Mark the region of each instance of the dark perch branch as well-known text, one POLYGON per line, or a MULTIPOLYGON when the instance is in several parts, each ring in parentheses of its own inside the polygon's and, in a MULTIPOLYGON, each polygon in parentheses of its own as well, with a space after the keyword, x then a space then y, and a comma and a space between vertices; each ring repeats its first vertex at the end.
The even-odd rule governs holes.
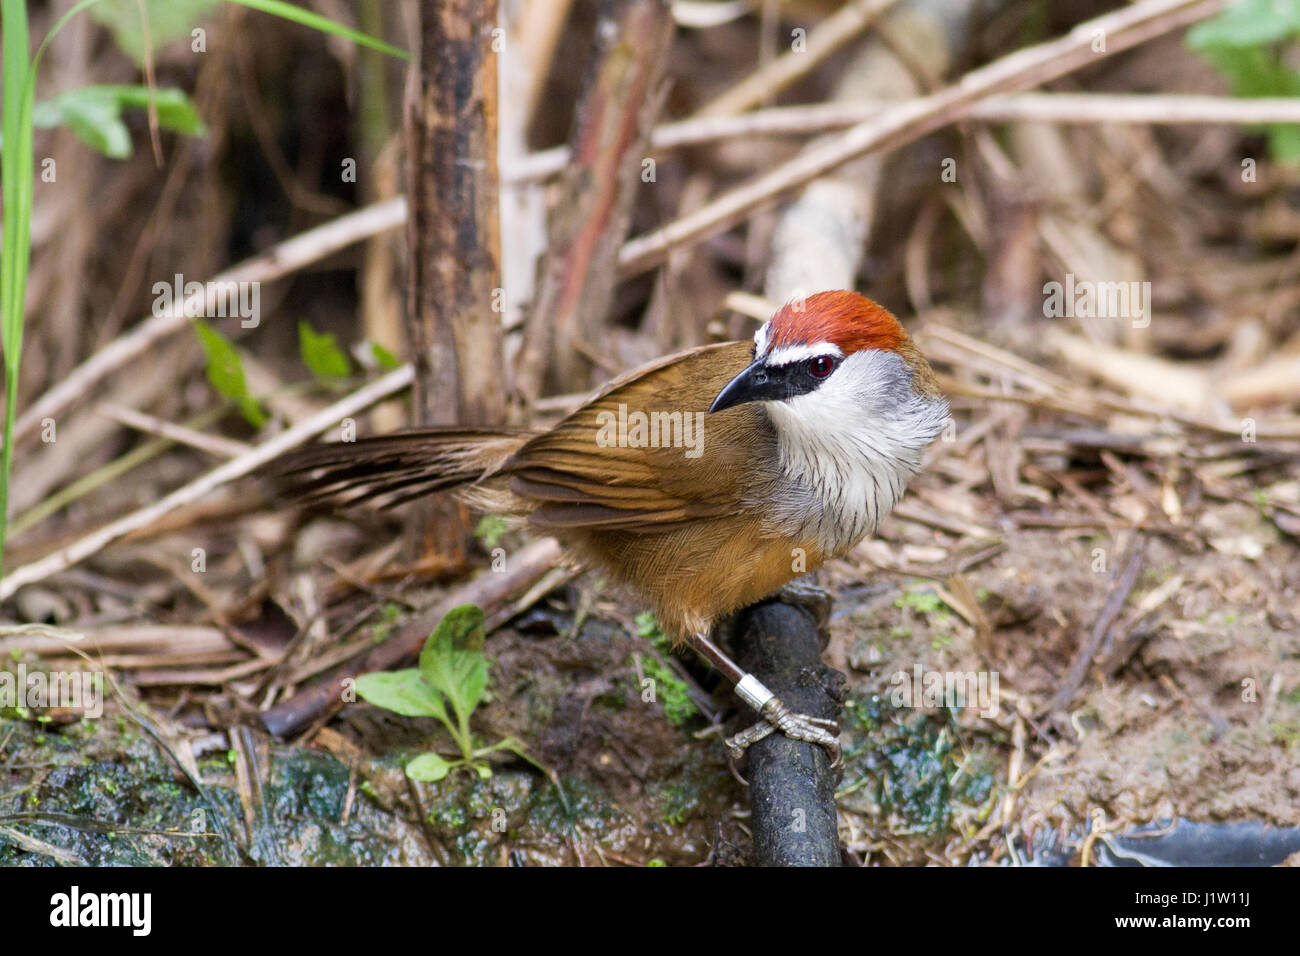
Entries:
MULTIPOLYGON (((774 733, 750 747, 747 762, 757 866, 839 866, 841 862, 834 795, 837 777, 823 748, 774 733)), ((733 641, 738 665, 758 678, 793 711, 839 720, 841 703, 826 690, 830 687, 837 696, 844 676, 822 663, 820 636, 810 611, 778 601, 767 601, 743 610, 736 619, 733 641)), ((758 718, 746 708, 748 722, 758 718)))

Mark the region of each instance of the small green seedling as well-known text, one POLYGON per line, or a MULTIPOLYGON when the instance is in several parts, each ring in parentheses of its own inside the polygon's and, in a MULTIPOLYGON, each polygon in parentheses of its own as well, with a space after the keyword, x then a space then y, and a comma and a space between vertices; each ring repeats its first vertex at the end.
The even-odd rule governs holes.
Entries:
POLYGON ((493 515, 485 515, 479 521, 474 531, 475 537, 479 540, 483 547, 489 551, 497 547, 501 540, 508 530, 508 525, 503 518, 493 515))
POLYGON ((490 746, 476 747, 469 723, 471 714, 484 697, 488 678, 488 662, 482 651, 485 636, 483 611, 474 605, 463 605, 447 613, 425 643, 417 668, 363 675, 357 679, 356 691, 368 702, 405 716, 435 717, 446 727, 460 752, 460 758, 449 760, 436 753, 424 753, 407 763, 405 771, 412 780, 432 782, 443 779, 454 769, 462 768, 473 771, 486 780, 492 772, 484 757, 496 751, 507 750, 536 765, 519 740, 509 736, 490 746))
POLYGON ((471 715, 484 696, 488 678, 488 662, 482 651, 485 635, 483 611, 474 605, 463 605, 447 613, 427 640, 421 653, 418 668, 364 675, 357 679, 356 690, 368 702, 405 716, 434 716, 445 726, 460 754, 454 760, 430 751, 409 761, 404 770, 410 779, 423 782, 439 782, 454 770, 465 769, 485 780, 493 776, 486 758, 495 751, 509 751, 537 768, 554 784, 567 814, 573 811, 556 773, 531 757, 520 740, 509 736, 489 746, 477 746, 469 726, 471 715))

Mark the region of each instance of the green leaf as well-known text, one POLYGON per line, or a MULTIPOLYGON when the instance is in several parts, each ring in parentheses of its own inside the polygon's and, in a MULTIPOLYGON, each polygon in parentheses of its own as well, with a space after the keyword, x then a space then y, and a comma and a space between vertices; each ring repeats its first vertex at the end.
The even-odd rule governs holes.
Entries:
MULTIPOLYGON (((523 742, 509 735, 490 748, 494 750, 503 749, 511 752, 533 766, 545 775, 555 780, 558 787, 558 780, 550 769, 529 754, 523 742)), ((561 794, 567 806, 567 797, 563 797, 563 788, 559 787, 561 794)))
POLYGON ((427 753, 419 756, 408 762, 405 768, 406 775, 412 780, 424 782, 436 782, 445 778, 452 768, 452 764, 437 754, 427 753))
POLYGON ((248 395, 241 359, 232 343, 201 319, 195 319, 195 327, 207 359, 207 374, 210 382, 223 397, 237 401, 248 395))
POLYGON ((473 654, 473 660, 467 660, 458 694, 452 697, 453 706, 457 708, 458 712, 467 716, 472 713, 481 701, 488 682, 488 668, 486 659, 478 652, 460 652, 468 655, 473 654))
POLYGON ((304 363, 318 380, 325 380, 345 378, 351 373, 350 365, 347 357, 338 346, 333 333, 316 333, 305 320, 300 320, 298 327, 300 339, 300 354, 304 363))
POLYGON ((1202 50, 1212 46, 1229 47, 1248 47, 1277 42, 1300 31, 1300 0, 1243 0, 1226 9, 1217 16, 1194 26, 1187 34, 1187 43, 1194 48, 1202 50))
POLYGON ((230 0, 248 8, 276 15, 322 32, 346 38, 358 44, 404 60, 411 58, 409 53, 368 35, 339 24, 311 11, 280 0, 230 0))
POLYGON ((379 672, 361 675, 356 680, 356 691, 367 702, 405 716, 416 717, 435 717, 445 721, 447 716, 442 696, 425 682, 417 669, 406 669, 392 672, 379 672))
POLYGON ((420 672, 428 684, 445 695, 463 724, 481 700, 487 682, 487 662, 481 651, 485 639, 483 611, 474 605, 464 605, 447 613, 427 641, 419 659, 420 672))
POLYGON ((444 616, 426 643, 426 652, 432 643, 450 649, 461 649, 477 651, 483 648, 485 636, 483 611, 474 604, 466 604, 453 609, 444 616))
POLYGON ((390 370, 399 367, 400 363, 396 356, 381 345, 373 342, 370 345, 371 354, 380 368, 390 370))
POLYGON ((493 515, 485 515, 480 520, 475 528, 474 535, 482 544, 484 548, 490 550, 496 547, 508 529, 505 521, 501 517, 493 515))
MULTIPOLYGON (((33 175, 33 139, 31 118, 36 72, 44 45, 38 50, 34 62, 30 62, 27 6, 24 0, 0 0, 0 71, 3 75, 0 111, 0 127, 3 131, 4 147, 0 154, 0 191, 3 197, 3 224, 0 242, 0 346, 3 350, 5 411, 0 454, 0 559, 8 533, 7 520, 20 361, 24 319, 24 302, 30 258, 33 175)), ((79 6, 65 13, 50 32, 54 33, 79 6)))
MULTIPOLYGON (((194 105, 185 92, 179 88, 154 88, 152 92, 152 102, 157 113, 159 125, 163 129, 191 136, 202 137, 207 135, 207 129, 194 105)), ((150 104, 150 90, 146 85, 104 85, 86 88, 99 91, 114 98, 123 106, 147 111, 150 104)))
POLYGON ((490 779, 492 776, 492 771, 489 765, 481 763, 477 763, 473 765, 478 775, 482 779, 490 779))
MULTIPOLYGON (((77 137, 92 148, 114 159, 127 159, 132 153, 130 133, 120 116, 124 108, 149 109, 149 89, 140 85, 94 85, 67 91, 33 108, 33 124, 40 128, 50 128, 60 125, 67 125, 77 137)), ((154 91, 154 101, 160 128, 188 135, 206 136, 206 128, 185 91, 173 88, 161 88, 154 91)))
POLYGON ((76 96, 83 91, 73 91, 37 105, 33 109, 33 125, 39 128, 49 128, 65 124, 82 142, 104 155, 114 159, 126 159, 133 153, 130 133, 120 117, 120 106, 113 101, 93 96, 76 96))
POLYGON ((156 49, 190 33, 216 5, 219 0, 103 0, 90 9, 91 16, 109 28, 119 47, 139 64, 143 62, 145 47, 145 33, 141 24, 140 7, 143 2, 150 44, 156 49))
MULTIPOLYGON (((1227 78, 1234 94, 1243 97, 1300 97, 1300 74, 1288 66, 1277 51, 1264 47, 1210 46, 1201 50, 1201 55, 1227 78)), ((1245 128, 1255 132, 1266 131, 1271 156, 1280 161, 1295 165, 1300 158, 1300 126, 1293 124, 1275 124, 1266 126, 1253 125, 1245 128)))
POLYGON ((1271 155, 1281 161, 1286 162, 1294 166, 1300 163, 1300 125, 1292 124, 1279 124, 1268 127, 1268 142, 1271 155))
MULTIPOLYGON (((149 39, 155 48, 189 34, 216 5, 217 0, 143 0, 149 28, 149 39)), ((410 59, 410 54, 365 34, 342 25, 311 11, 281 0, 231 0, 248 8, 277 16, 328 34, 344 37, 356 43, 402 59, 410 59)), ((93 15, 112 30, 118 45, 139 63, 143 63, 144 39, 138 4, 141 0, 102 0, 94 9, 93 15)))
POLYGON ((240 356, 232 343, 201 319, 194 319, 195 328, 207 359, 207 378, 220 395, 236 403, 241 413, 254 427, 259 428, 266 423, 266 418, 259 405, 249 394, 240 356))
POLYGON ((1293 94, 1297 86, 1297 74, 1285 66, 1272 51, 1261 48, 1213 47, 1203 51, 1203 56, 1228 78, 1234 95, 1243 97, 1288 96, 1293 94))

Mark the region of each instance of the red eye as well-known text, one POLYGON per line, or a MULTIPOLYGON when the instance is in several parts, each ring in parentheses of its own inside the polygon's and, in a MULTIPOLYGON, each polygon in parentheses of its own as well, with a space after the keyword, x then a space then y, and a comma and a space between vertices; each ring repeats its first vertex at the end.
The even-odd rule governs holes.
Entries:
POLYGON ((819 378, 823 378, 831 374, 835 366, 834 360, 827 356, 819 356, 809 360, 807 367, 812 375, 819 378))

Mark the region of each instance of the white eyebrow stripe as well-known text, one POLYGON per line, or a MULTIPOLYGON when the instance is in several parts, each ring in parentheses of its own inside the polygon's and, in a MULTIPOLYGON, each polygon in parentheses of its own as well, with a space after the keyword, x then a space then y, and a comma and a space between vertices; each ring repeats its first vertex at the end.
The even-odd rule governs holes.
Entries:
POLYGON ((754 338, 757 356, 762 356, 768 348, 770 336, 770 321, 763 324, 754 334, 754 338))
POLYGON ((783 366, 818 356, 829 355, 838 358, 842 358, 843 354, 840 348, 831 342, 821 342, 812 344, 784 346, 774 349, 767 358, 767 365, 772 366, 783 366))

